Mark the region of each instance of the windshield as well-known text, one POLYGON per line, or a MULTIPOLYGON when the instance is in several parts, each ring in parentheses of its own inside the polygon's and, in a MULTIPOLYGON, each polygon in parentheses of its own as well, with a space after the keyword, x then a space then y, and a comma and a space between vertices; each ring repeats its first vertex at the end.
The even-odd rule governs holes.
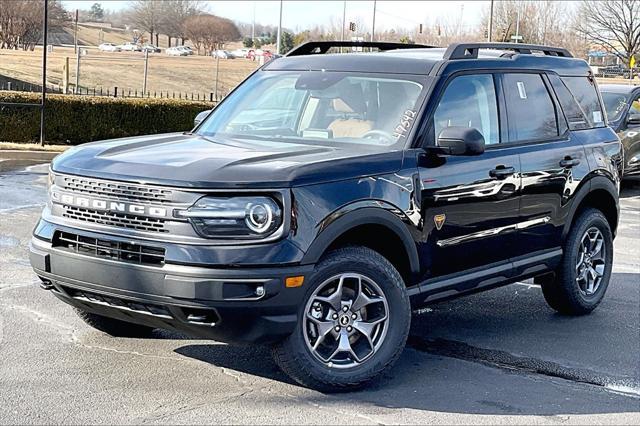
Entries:
POLYGON ((627 99, 626 95, 618 93, 606 92, 602 92, 602 98, 604 103, 607 116, 610 121, 617 121, 621 116, 624 112, 627 104, 627 99))
POLYGON ((390 146, 404 143, 410 129, 418 116, 418 110, 423 96, 426 76, 388 75, 372 73, 305 71, 299 72, 259 71, 237 88, 208 118, 197 130, 197 134, 243 139, 263 139, 276 142, 304 142, 334 145, 349 143, 390 146))

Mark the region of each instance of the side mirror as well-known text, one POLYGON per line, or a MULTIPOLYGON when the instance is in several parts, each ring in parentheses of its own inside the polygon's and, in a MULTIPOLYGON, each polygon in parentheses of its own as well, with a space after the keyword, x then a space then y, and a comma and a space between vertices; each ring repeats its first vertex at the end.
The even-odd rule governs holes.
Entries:
POLYGON ((485 141, 483 135, 475 128, 452 126, 442 130, 438 137, 438 150, 444 154, 452 155, 465 156, 478 155, 483 153, 485 149, 485 141))
POLYGON ((627 119, 627 124, 629 125, 636 126, 640 125, 640 114, 630 114, 627 119))
POLYGON ((194 120, 194 127, 197 127, 207 116, 212 110, 207 110, 199 113, 197 115, 194 120))

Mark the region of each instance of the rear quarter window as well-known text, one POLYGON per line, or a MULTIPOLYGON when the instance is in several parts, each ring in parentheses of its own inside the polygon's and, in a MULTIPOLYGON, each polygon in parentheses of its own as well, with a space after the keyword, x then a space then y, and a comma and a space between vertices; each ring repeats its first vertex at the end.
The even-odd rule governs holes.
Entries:
POLYGON ((597 89, 595 84, 590 77, 561 77, 562 85, 554 86, 568 120, 570 129, 573 130, 578 130, 601 127, 605 127, 605 116, 597 93, 597 89))

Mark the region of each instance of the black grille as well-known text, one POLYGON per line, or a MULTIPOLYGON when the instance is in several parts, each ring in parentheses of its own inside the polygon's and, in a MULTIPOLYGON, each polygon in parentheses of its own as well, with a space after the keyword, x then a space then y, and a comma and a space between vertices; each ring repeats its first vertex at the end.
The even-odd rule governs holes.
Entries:
POLYGON ((164 264, 165 254, 165 249, 143 245, 126 243, 105 239, 101 239, 60 231, 56 231, 53 240, 53 247, 64 250, 88 256, 140 264, 155 265, 160 265, 164 264))
POLYGON ((64 205, 63 217, 76 220, 111 226, 150 232, 168 232, 164 224, 164 219, 150 218, 142 216, 131 215, 112 212, 101 211, 64 205))
POLYGON ((77 177, 69 177, 65 176, 63 178, 63 188, 72 192, 79 193, 102 196, 112 199, 119 199, 134 202, 142 202, 167 203, 171 202, 172 191, 168 189, 149 186, 138 185, 120 182, 92 179, 77 177))
POLYGON ((62 288, 68 295, 75 299, 82 301, 111 307, 119 309, 153 316, 168 319, 172 319, 173 317, 168 309, 162 306, 151 304, 132 301, 85 291, 71 288, 66 286, 62 288))

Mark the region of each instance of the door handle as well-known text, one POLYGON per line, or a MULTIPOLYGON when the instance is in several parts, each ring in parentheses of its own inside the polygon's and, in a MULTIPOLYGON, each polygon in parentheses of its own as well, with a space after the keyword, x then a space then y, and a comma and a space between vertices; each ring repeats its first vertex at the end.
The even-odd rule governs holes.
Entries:
POLYGON ((559 165, 564 168, 571 168, 580 164, 580 160, 579 159, 575 159, 570 156, 566 156, 564 159, 559 162, 559 165))
POLYGON ((494 178, 500 179, 504 179, 509 176, 513 175, 516 171, 514 167, 500 165, 495 168, 489 171, 489 175, 494 178))

